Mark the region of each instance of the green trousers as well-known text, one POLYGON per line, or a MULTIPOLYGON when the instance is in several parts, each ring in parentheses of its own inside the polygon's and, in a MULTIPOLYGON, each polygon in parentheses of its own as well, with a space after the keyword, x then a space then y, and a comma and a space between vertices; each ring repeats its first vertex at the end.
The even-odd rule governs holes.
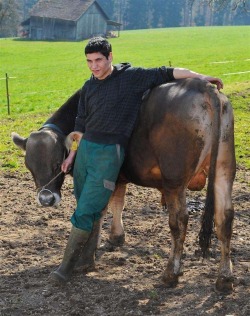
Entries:
POLYGON ((71 221, 74 226, 78 228, 89 232, 92 230, 93 224, 96 220, 100 219, 102 210, 107 206, 111 195, 115 188, 115 183, 119 174, 120 169, 124 160, 124 149, 119 145, 114 144, 108 145, 95 143, 82 139, 78 148, 73 171, 74 185, 74 193, 76 198, 77 204, 76 208, 71 218, 71 221))

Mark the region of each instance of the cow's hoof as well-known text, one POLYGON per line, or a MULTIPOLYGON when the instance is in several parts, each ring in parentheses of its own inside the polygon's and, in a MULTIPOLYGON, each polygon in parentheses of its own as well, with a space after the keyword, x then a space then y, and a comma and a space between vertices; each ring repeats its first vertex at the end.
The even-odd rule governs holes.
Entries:
POLYGON ((223 277, 219 276, 216 282, 216 291, 220 292, 221 293, 228 294, 232 292, 233 290, 233 277, 223 277))
POLYGON ((108 240, 111 245, 115 247, 119 247, 124 245, 125 241, 125 234, 121 234, 123 235, 111 235, 109 236, 109 240, 108 240))
POLYGON ((163 282, 165 287, 167 287, 172 288, 177 286, 178 282, 178 275, 173 275, 165 274, 162 276, 162 280, 163 282))

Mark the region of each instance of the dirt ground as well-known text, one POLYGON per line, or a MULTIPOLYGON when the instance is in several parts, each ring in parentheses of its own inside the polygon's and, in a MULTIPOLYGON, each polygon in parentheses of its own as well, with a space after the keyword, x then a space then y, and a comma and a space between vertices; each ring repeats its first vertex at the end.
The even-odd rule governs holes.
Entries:
POLYGON ((43 208, 36 205, 34 184, 29 173, 23 175, 17 174, 1 174, 0 179, 1 217, 1 243, 0 316, 10 316, 45 315, 49 316, 84 315, 96 316, 151 315, 221 315, 225 316, 250 315, 250 278, 249 274, 250 250, 250 225, 249 171, 238 170, 234 187, 233 198, 235 209, 235 217, 232 242, 232 260, 234 267, 234 292, 226 296, 217 293, 214 288, 220 255, 218 242, 215 235, 212 240, 212 258, 204 261, 197 256, 198 242, 198 234, 200 227, 201 209, 204 202, 204 191, 190 194, 188 200, 190 217, 183 259, 184 267, 184 274, 176 288, 170 289, 161 286, 161 275, 166 264, 170 249, 170 237, 167 212, 162 209, 159 194, 156 190, 129 185, 124 220, 126 232, 126 242, 124 246, 114 249, 106 248, 105 243, 109 234, 111 214, 107 215, 103 229, 103 244, 97 253, 96 270, 87 274, 75 272, 70 282, 64 287, 52 286, 48 281, 49 273, 60 263, 71 226, 69 219, 74 208, 74 198, 72 194, 72 179, 68 176, 63 187, 63 200, 57 208, 43 208))

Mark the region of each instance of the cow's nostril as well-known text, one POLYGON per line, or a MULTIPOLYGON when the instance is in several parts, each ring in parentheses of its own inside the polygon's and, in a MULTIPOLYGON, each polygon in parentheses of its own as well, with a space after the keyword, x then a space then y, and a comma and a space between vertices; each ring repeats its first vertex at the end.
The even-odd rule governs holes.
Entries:
POLYGON ((46 189, 42 189, 38 194, 38 199, 42 206, 53 206, 55 202, 55 198, 53 193, 50 190, 46 189))

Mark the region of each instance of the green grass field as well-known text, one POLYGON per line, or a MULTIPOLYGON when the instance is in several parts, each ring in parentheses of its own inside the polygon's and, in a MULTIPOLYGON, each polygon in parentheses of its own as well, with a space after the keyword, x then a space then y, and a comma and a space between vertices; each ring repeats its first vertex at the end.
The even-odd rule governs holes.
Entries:
MULTIPOLYGON (((23 166, 23 153, 12 144, 10 134, 13 130, 24 136, 39 128, 50 115, 72 94, 77 90, 90 75, 85 62, 85 57, 83 53, 86 42, 36 42, 13 39, 0 39, 0 114, 1 130, 0 157, 2 170, 25 170, 23 166), (9 75, 10 116, 7 112, 5 73, 9 75)), ((235 114, 235 135, 237 164, 250 169, 249 139, 250 71, 250 26, 237 26, 230 27, 175 28, 129 31, 122 32, 119 38, 110 39, 113 46, 114 63, 129 61, 136 66, 151 67, 170 64, 175 67, 183 67, 222 78, 225 86, 223 91, 231 100, 235 114)))

